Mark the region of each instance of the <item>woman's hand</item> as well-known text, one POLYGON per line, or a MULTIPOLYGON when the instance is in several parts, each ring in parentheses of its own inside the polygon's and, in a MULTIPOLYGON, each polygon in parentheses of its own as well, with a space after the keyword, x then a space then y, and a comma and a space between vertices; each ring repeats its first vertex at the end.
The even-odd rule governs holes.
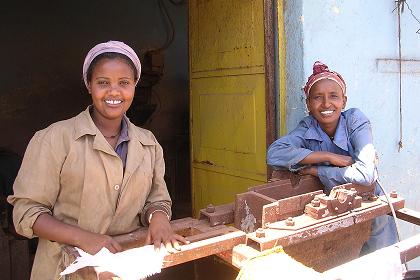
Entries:
POLYGON ((122 248, 120 244, 110 236, 88 232, 84 232, 84 233, 80 235, 77 242, 77 246, 89 254, 93 255, 100 251, 104 247, 108 249, 112 253, 122 252, 122 248))
POLYGON ((354 163, 352 157, 348 156, 341 155, 330 152, 322 151, 314 151, 316 152, 312 152, 307 156, 299 162, 299 164, 304 165, 323 164, 321 163, 329 162, 331 165, 339 167, 344 167, 349 166, 354 163))
POLYGON ((299 170, 298 173, 301 175, 311 175, 317 177, 318 177, 318 171, 316 166, 308 166, 310 167, 306 167, 299 170))
POLYGON ((167 217, 166 214, 160 211, 156 211, 158 212, 154 212, 150 221, 149 227, 146 239, 146 244, 151 244, 153 243, 156 250, 160 248, 162 242, 166 248, 168 252, 172 253, 176 250, 180 250, 180 243, 185 244, 189 243, 184 237, 174 233, 167 217))
POLYGON ((106 272, 100 272, 98 273, 97 271, 97 276, 98 280, 108 280, 121 279, 119 278, 114 274, 110 272, 108 272, 104 271, 106 272))
POLYGON ((101 248, 106 247, 112 253, 120 252, 122 249, 119 243, 109 236, 90 232, 73 225, 67 224, 46 213, 39 215, 33 226, 33 230, 36 235, 42 238, 60 243, 78 247, 90 254, 96 254, 101 248))
POLYGON ((329 160, 330 164, 338 167, 346 167, 352 165, 354 162, 352 158, 353 157, 348 156, 331 153, 330 153, 328 157, 329 157, 328 162, 329 160))

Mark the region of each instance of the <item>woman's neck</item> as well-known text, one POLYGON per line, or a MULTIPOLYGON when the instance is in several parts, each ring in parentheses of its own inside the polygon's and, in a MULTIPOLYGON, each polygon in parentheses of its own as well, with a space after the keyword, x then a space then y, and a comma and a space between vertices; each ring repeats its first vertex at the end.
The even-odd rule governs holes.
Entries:
POLYGON ((331 138, 333 138, 335 134, 337 127, 338 123, 334 125, 335 124, 321 124, 321 123, 319 124, 322 130, 331 138))
POLYGON ((120 132, 121 128, 121 125, 122 117, 117 119, 107 119, 102 116, 94 109, 93 109, 91 113, 92 119, 94 123, 100 131, 105 137, 106 138, 114 138, 118 136, 120 132))

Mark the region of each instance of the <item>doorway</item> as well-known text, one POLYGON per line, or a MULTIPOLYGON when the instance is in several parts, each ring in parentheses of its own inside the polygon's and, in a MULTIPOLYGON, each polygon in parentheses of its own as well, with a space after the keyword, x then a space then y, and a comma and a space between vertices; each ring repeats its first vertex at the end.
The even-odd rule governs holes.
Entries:
POLYGON ((99 42, 111 40, 121 40, 134 48, 141 58, 143 71, 133 104, 127 114, 132 122, 153 132, 164 150, 166 165, 166 180, 174 205, 175 218, 190 216, 189 134, 188 61, 188 2, 179 0, 137 1, 76 1, 67 2, 45 2, 27 3, 12 1, 3 4, 0 19, 0 33, 2 40, 0 51, 3 72, 0 76, 0 131, 7 136, 0 139, 0 148, 22 156, 30 139, 36 131, 44 128, 54 122, 75 116, 90 104, 90 98, 82 82, 81 71, 84 57, 89 49, 99 42))

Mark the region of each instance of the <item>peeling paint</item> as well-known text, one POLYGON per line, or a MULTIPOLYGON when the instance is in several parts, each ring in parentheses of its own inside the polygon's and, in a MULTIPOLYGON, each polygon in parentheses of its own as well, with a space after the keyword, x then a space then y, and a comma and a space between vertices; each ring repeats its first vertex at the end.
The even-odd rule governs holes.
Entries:
POLYGON ((338 222, 326 225, 326 226, 319 227, 314 234, 314 235, 318 236, 318 235, 326 233, 331 232, 338 230, 342 228, 348 227, 353 225, 355 223, 351 220, 349 219, 345 219, 338 222))
POLYGON ((321 226, 312 230, 309 230, 298 233, 294 235, 289 236, 287 240, 288 243, 293 243, 295 240, 300 239, 311 239, 322 235, 328 233, 348 227, 349 227, 355 224, 354 223, 351 219, 345 219, 333 223, 321 226))
POLYGON ((246 217, 241 220, 241 224, 240 226, 242 231, 246 232, 247 233, 253 232, 255 231, 255 227, 256 219, 254 215, 250 212, 250 208, 245 199, 244 204, 245 202, 245 207, 246 217))

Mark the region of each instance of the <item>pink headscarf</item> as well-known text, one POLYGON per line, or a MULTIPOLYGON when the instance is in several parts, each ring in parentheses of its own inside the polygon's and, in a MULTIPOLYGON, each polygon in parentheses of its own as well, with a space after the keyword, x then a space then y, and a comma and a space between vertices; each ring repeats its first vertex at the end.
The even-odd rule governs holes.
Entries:
POLYGON ((319 61, 316 61, 313 66, 313 74, 309 77, 307 82, 304 88, 303 89, 305 93, 306 97, 308 98, 311 87, 317 82, 323 79, 327 79, 331 80, 335 82, 339 85, 342 90, 344 95, 346 94, 346 85, 344 80, 339 73, 329 70, 327 65, 319 61))
POLYGON ((88 87, 87 74, 88 69, 94 58, 101 54, 110 52, 119 53, 124 55, 128 57, 133 63, 136 68, 138 77, 136 77, 136 86, 140 78, 141 70, 141 64, 139 59, 137 55, 133 49, 124 43, 119 41, 109 41, 107 42, 98 44, 91 49, 86 56, 83 66, 83 77, 86 87, 88 87))

